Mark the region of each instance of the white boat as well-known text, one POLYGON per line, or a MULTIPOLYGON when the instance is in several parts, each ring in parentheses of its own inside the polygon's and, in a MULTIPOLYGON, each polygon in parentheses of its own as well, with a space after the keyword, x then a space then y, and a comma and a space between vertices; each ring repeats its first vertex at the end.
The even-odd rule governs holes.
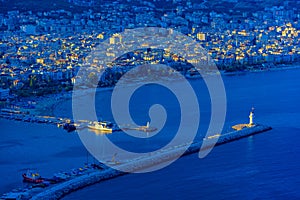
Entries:
POLYGON ((154 127, 150 127, 150 123, 148 121, 146 126, 142 126, 134 127, 130 125, 121 126, 120 128, 123 130, 133 130, 147 132, 153 132, 157 130, 158 129, 154 127))
POLYGON ((220 134, 217 134, 203 138, 203 140, 215 139, 216 137, 217 139, 222 135, 220 134))
POLYGON ((103 122, 93 122, 92 124, 88 125, 88 127, 89 129, 98 130, 102 132, 112 132, 112 128, 107 127, 107 123, 103 122))

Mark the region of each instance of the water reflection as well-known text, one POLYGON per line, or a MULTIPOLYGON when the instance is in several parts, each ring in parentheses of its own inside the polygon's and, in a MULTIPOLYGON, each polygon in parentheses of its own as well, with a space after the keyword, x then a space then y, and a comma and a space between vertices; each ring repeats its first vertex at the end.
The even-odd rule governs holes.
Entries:
POLYGON ((112 134, 112 131, 97 130, 93 129, 88 129, 88 133, 89 132, 93 133, 97 135, 101 135, 112 134))

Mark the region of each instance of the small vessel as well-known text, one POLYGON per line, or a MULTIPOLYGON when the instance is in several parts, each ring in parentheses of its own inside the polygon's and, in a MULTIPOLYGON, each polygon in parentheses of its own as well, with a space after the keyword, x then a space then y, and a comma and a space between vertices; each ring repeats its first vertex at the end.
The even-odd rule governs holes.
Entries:
POLYGON ((120 128, 123 130, 133 130, 145 132, 154 132, 158 129, 154 127, 150 127, 150 123, 148 121, 147 124, 144 126, 132 127, 134 126, 129 125, 121 126, 120 128))
POLYGON ((106 122, 92 122, 92 124, 88 125, 88 127, 89 129, 98 130, 102 132, 107 132, 111 133, 112 132, 112 128, 108 127, 106 122))
POLYGON ((190 69, 190 71, 189 69, 185 75, 186 78, 189 79, 198 79, 202 78, 201 74, 199 74, 199 72, 195 69, 190 69))
POLYGON ((34 173, 28 170, 26 173, 22 174, 23 180, 24 182, 33 183, 40 183, 44 182, 44 180, 38 173, 34 173))
POLYGON ((140 131, 149 132, 153 132, 157 130, 157 128, 151 127, 150 128, 150 124, 151 123, 147 122, 146 126, 141 126, 136 129, 136 130, 140 131))
POLYGON ((109 161, 104 162, 109 165, 117 165, 122 164, 120 162, 116 160, 117 153, 116 153, 111 157, 113 158, 109 161))
POLYGON ((76 130, 76 126, 73 124, 69 123, 65 123, 63 126, 63 129, 67 130, 69 132, 75 131, 76 130))
POLYGON ((214 134, 216 135, 209 136, 204 138, 203 140, 207 140, 211 139, 218 138, 222 135, 220 134, 214 134))

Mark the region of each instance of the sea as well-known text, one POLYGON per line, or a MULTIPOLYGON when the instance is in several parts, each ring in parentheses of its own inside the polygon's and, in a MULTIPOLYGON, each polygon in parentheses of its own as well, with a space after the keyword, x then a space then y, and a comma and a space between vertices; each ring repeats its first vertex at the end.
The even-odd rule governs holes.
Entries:
MULTIPOLYGON (((222 75, 225 87, 227 99, 227 112, 223 132, 231 131, 231 126, 240 123, 247 123, 249 114, 253 106, 255 110, 255 122, 271 126, 273 130, 215 147, 209 155, 200 160, 197 153, 180 158, 170 165, 157 171, 138 174, 129 174, 99 183, 82 189, 64 197, 64 199, 184 199, 198 198, 203 199, 300 199, 300 144, 300 106, 300 69, 288 69, 275 71, 244 73, 236 75, 222 75)), ((49 177, 60 171, 66 171, 83 166, 87 162, 94 162, 95 160, 88 152, 81 142, 77 133, 68 133, 52 125, 11 121, 0 119, 1 130, 0 149, 0 193, 4 193, 23 186, 21 174, 28 169, 37 170, 42 176, 49 177)), ((131 104, 132 116, 136 123, 143 125, 150 119, 147 111, 152 103, 161 103, 166 109, 168 116, 164 129, 156 137, 136 140, 122 132, 117 132, 110 135, 110 139, 123 148, 137 152, 144 152, 157 150, 166 144, 176 133, 180 119, 178 112, 180 113, 179 104, 172 93, 165 88, 153 85, 155 86, 146 86, 134 94, 131 104)), ((208 127, 210 116, 210 104, 208 92, 202 80, 191 80, 190 82, 197 94, 201 116, 196 140, 203 137, 208 127)), ((111 91, 107 90, 96 94, 96 107, 98 118, 114 121, 110 108, 111 91)), ((56 116, 67 117, 72 117, 72 100, 67 100, 57 105, 54 112, 56 116)), ((104 137, 99 134, 94 137, 104 137)))

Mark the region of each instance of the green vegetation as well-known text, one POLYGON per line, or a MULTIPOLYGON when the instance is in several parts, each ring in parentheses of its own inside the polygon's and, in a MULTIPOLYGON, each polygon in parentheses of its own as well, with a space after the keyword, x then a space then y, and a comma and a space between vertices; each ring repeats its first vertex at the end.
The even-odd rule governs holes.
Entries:
POLYGON ((11 92, 16 95, 21 97, 40 96, 51 94, 59 93, 63 91, 71 91, 73 88, 70 81, 66 81, 66 82, 62 84, 61 82, 50 82, 46 84, 45 83, 41 84, 36 82, 35 84, 32 78, 30 81, 26 82, 22 88, 18 89, 11 89, 11 92))

